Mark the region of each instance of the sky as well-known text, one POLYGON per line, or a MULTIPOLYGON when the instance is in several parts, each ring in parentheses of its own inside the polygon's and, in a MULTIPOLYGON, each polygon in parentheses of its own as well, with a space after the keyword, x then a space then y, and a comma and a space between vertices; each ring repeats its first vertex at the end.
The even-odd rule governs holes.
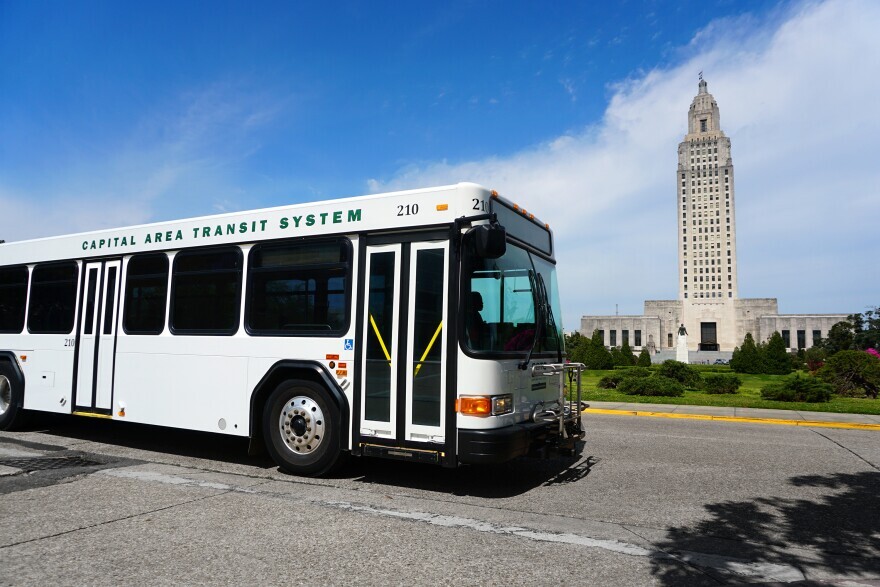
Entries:
POLYGON ((676 149, 687 130, 687 114, 701 71, 720 108, 722 130, 731 138, 735 173, 739 297, 778 297, 780 313, 851 313, 880 304, 880 164, 880 34, 880 3, 870 0, 769 2, 744 0, 579 2, 149 2, 0 0, 0 238, 8 241, 470 180, 497 190, 551 224, 556 238, 565 327, 571 329, 587 314, 642 314, 644 300, 677 297, 676 149))

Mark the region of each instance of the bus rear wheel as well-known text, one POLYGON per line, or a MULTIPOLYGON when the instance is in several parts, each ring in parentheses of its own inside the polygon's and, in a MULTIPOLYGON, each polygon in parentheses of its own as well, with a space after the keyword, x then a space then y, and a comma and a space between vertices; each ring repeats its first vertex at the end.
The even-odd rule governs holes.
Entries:
POLYGON ((267 449, 275 462, 286 472, 302 475, 319 475, 330 471, 339 460, 341 431, 339 411, 321 386, 309 381, 294 380, 281 383, 272 393, 265 404, 263 416, 263 429, 267 449))
POLYGON ((22 401, 21 395, 23 391, 20 386, 13 370, 7 363, 0 362, 0 430, 12 430, 22 423, 23 418, 22 401))

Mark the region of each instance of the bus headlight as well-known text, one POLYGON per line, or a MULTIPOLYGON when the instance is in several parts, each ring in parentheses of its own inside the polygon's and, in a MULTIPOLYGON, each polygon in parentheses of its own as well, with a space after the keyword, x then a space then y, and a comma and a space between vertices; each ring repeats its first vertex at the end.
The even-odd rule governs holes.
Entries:
POLYGON ((485 417, 486 416, 507 414, 513 412, 513 397, 511 393, 497 396, 465 396, 461 397, 456 400, 456 411, 464 415, 477 416, 485 417))
POLYGON ((498 415, 505 414, 513 412, 513 398, 512 394, 504 394, 506 395, 494 396, 492 399, 492 415, 498 415))

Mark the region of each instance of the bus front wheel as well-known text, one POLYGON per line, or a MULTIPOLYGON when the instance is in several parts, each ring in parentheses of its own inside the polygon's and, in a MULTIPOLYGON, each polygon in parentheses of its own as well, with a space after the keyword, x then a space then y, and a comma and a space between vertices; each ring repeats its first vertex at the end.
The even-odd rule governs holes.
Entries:
POLYGON ((4 362, 0 362, 0 430, 12 430, 21 424, 24 416, 23 411, 21 408, 23 398, 21 397, 22 391, 15 373, 10 365, 4 362))
POLYGON ((330 471, 340 458, 340 413, 321 386, 309 381, 293 380, 281 383, 272 393, 265 404, 263 416, 263 429, 267 449, 275 462, 284 470, 290 473, 302 475, 319 475, 330 471))

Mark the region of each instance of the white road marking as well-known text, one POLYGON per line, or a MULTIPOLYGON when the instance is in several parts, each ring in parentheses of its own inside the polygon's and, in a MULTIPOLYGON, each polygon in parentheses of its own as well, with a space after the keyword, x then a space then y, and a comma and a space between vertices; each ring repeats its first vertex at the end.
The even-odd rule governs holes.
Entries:
POLYGON ((149 471, 121 469, 106 469, 98 472, 98 473, 120 478, 126 478, 160 483, 173 485, 204 488, 225 491, 230 491, 248 493, 256 493, 252 489, 213 482, 204 481, 149 471))
MULTIPOLYGON (((516 526, 504 526, 477 519, 424 512, 387 509, 341 501, 310 500, 313 504, 369 515, 407 520, 438 526, 466 529, 479 532, 511 536, 535 541, 559 543, 600 549, 625 555, 682 561, 694 566, 721 571, 738 576, 768 581, 787 582, 804 581, 805 577, 800 570, 792 566, 761 562, 754 562, 728 557, 688 551, 677 552, 673 554, 611 539, 598 539, 571 533, 559 533, 543 531, 516 526)), ((268 493, 257 489, 206 481, 144 470, 122 469, 104 469, 96 473, 121 478, 179 486, 201 488, 253 494, 268 493)))
POLYGON ((648 557, 659 559, 681 560, 696 566, 724 571, 742 577, 757 578, 768 581, 791 582, 806 580, 804 574, 797 568, 787 565, 748 561, 716 555, 685 551, 673 555, 657 550, 651 550, 635 545, 615 540, 597 539, 575 534, 547 532, 518 527, 501 526, 476 519, 419 512, 400 511, 353 504, 346 502, 326 502, 330 506, 349 511, 416 521, 439 526, 465 528, 480 532, 514 536, 542 542, 551 542, 598 548, 626 555, 648 557))

